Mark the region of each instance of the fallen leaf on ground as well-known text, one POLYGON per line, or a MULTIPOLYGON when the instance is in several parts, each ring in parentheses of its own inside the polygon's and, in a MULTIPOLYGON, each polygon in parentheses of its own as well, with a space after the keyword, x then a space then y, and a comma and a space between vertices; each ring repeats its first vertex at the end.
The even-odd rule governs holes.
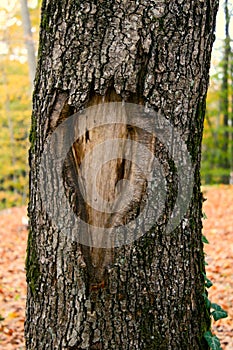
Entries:
MULTIPOLYGON (((233 350, 233 243, 232 239, 233 235, 233 186, 220 186, 218 187, 206 187, 203 189, 204 195, 208 199, 204 203, 204 211, 208 218, 202 222, 204 226, 203 232, 210 244, 205 244, 205 251, 207 255, 207 276, 214 284, 209 290, 209 298, 212 303, 217 303, 228 312, 228 318, 222 319, 213 323, 212 330, 219 338, 223 350, 233 350)), ((0 239, 1 243, 0 252, 0 350, 25 350, 23 329, 24 325, 26 292, 25 272, 24 267, 27 236, 27 231, 25 225, 26 207, 8 209, 0 212, 0 239)))

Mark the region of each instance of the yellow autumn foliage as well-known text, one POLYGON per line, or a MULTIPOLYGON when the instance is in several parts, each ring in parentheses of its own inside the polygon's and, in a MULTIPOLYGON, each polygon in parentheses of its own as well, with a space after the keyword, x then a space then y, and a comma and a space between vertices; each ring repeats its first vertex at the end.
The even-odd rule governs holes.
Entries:
MULTIPOLYGON (((27 201, 28 189, 28 155, 29 143, 28 138, 30 126, 31 112, 31 89, 30 85, 26 51, 25 47, 19 2, 14 0, 10 0, 4 7, 4 0, 1 4, 0 13, 0 209, 12 206, 25 205, 27 201)), ((30 10, 35 38, 37 44, 39 21, 39 5, 30 10)))

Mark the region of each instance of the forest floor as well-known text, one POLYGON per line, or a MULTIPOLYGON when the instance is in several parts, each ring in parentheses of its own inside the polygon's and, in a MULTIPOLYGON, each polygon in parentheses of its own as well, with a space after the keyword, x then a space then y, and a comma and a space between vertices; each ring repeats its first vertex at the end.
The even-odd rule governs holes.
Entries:
MULTIPOLYGON (((207 270, 207 277, 213 282, 213 286, 209 290, 209 299, 213 302, 218 304, 228 312, 228 318, 223 319, 213 323, 212 327, 213 331, 219 338, 223 350, 233 350, 233 186, 220 186, 216 187, 204 187, 203 190, 204 195, 207 200, 204 204, 204 209, 207 219, 203 220, 204 230, 203 232, 211 244, 205 245, 206 259, 208 263, 207 270)), ((25 279, 25 268, 24 270, 27 233, 26 227, 24 222, 26 217, 26 207, 8 209, 0 212, 0 312, 0 350, 25 350, 23 333, 25 314, 26 286, 25 279)))

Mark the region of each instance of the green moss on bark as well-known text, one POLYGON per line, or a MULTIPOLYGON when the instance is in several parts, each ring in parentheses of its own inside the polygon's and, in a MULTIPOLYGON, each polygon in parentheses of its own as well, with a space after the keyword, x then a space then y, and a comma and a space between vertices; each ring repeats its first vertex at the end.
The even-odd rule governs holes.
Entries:
POLYGON ((36 119, 34 115, 35 114, 32 114, 31 121, 31 128, 29 138, 29 140, 31 144, 31 150, 34 150, 34 148, 36 140, 36 119))
POLYGON ((38 287, 38 282, 40 274, 40 270, 38 260, 36 249, 34 243, 32 231, 30 229, 29 233, 27 247, 27 253, 25 265, 26 265, 26 276, 27 282, 30 287, 33 294, 35 294, 36 291, 38 287))

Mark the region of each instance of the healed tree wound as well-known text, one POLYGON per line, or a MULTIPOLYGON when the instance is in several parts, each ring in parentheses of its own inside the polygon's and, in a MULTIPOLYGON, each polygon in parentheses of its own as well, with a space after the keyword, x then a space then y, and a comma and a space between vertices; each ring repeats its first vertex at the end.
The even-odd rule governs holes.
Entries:
MULTIPOLYGON (((114 234, 108 237, 108 246, 113 248, 105 248, 106 233, 95 235, 95 227, 108 228, 106 229, 124 225, 138 215, 143 204, 143 198, 146 194, 147 184, 147 178, 145 172, 150 172, 152 164, 155 144, 155 136, 139 128, 128 124, 127 113, 122 108, 122 112, 119 116, 119 123, 113 122, 92 128, 86 127, 86 132, 73 144, 65 162, 64 180, 67 194, 72 190, 75 194, 71 204, 75 213, 89 225, 85 234, 89 236, 90 246, 82 246, 82 251, 88 274, 88 290, 94 290, 98 288, 103 288, 106 284, 107 270, 114 261, 114 234), (152 159, 146 159, 144 171, 137 166, 138 160, 137 143, 141 143, 149 149, 152 159), (105 141, 118 140, 117 148, 118 157, 116 158, 111 147, 106 146, 102 147, 100 152, 94 150, 105 141), (132 149, 128 149, 126 144, 128 140, 132 141, 132 149), (96 205, 92 205, 93 201, 96 205)), ((92 112, 99 124, 103 124, 105 116, 100 106, 109 102, 118 102, 123 101, 113 88, 108 90, 105 96, 95 94, 90 100, 88 106, 97 106, 92 112)), ((113 104, 108 104, 107 110, 108 116, 115 113, 113 104)))

